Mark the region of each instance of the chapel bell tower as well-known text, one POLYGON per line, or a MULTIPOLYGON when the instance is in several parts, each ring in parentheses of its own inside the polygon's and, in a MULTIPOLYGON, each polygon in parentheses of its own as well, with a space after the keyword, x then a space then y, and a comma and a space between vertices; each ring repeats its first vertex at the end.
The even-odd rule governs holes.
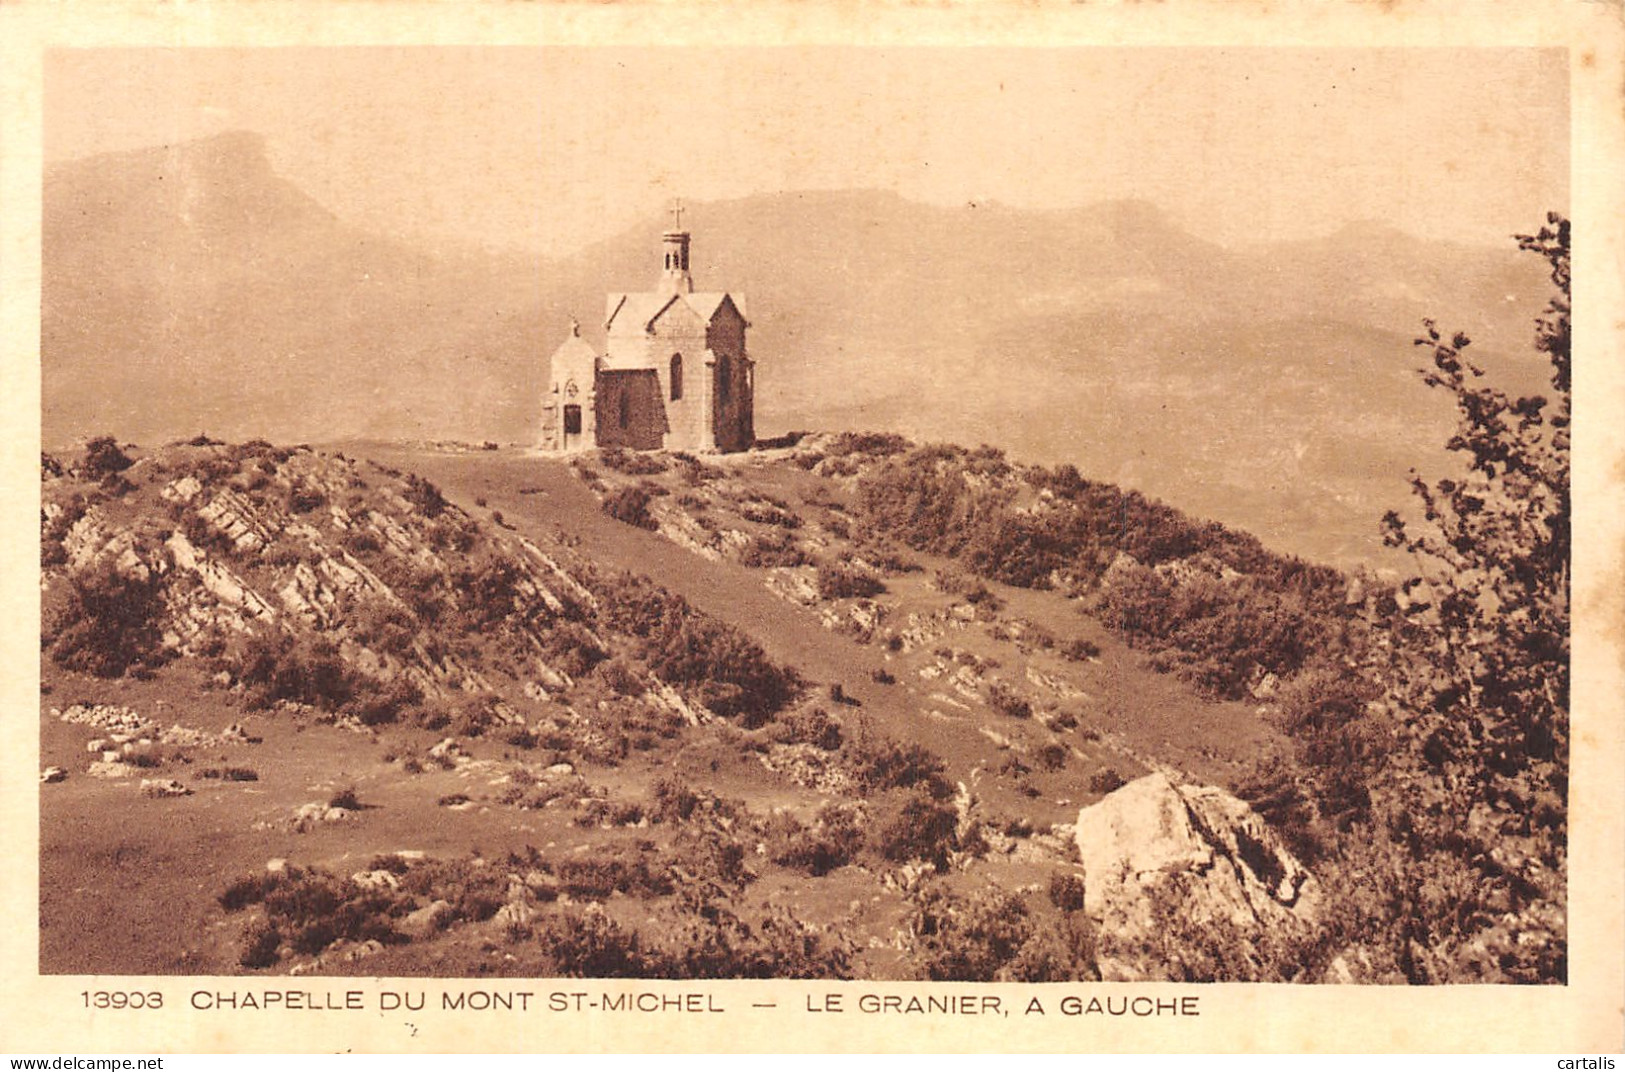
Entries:
POLYGON ((693 292, 693 281, 690 273, 689 256, 690 234, 681 228, 682 205, 679 201, 673 209, 674 227, 663 233, 663 268, 659 288, 660 292, 668 294, 688 294, 693 292))

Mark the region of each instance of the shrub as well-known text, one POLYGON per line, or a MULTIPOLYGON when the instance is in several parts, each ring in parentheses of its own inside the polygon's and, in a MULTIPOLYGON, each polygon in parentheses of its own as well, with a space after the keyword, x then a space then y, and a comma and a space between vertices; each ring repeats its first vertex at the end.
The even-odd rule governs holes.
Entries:
POLYGON ((116 677, 157 664, 162 655, 161 615, 164 609, 162 584, 154 572, 144 576, 122 573, 113 564, 104 562, 69 573, 66 593, 49 617, 42 633, 54 661, 65 668, 104 677, 116 677))
POLYGON ((238 680, 247 687, 247 704, 252 708, 270 706, 281 699, 308 704, 333 712, 340 711, 356 692, 357 681, 342 659, 336 646, 326 638, 296 637, 276 630, 266 629, 253 634, 245 641, 237 642, 227 659, 236 663, 238 680))
POLYGON ((89 480, 100 480, 128 469, 133 463, 112 436, 101 436, 87 441, 82 466, 83 475, 89 480))
POLYGON ((356 790, 354 786, 347 786, 336 791, 329 799, 328 807, 341 809, 349 811, 356 811, 361 810, 363 806, 358 799, 356 790))
POLYGON ((1041 768, 1047 771, 1058 771, 1064 767, 1070 754, 1064 746, 1057 743, 1050 743, 1039 749, 1036 757, 1041 768))
POLYGON ((648 511, 651 493, 642 486, 626 486, 613 491, 604 499, 601 508, 608 515, 625 523, 651 531, 658 530, 658 524, 648 511))
POLYGON ((834 564, 825 564, 818 567, 817 585, 820 598, 827 599, 852 598, 868 598, 884 592, 886 587, 879 579, 846 566, 834 564))
POLYGON ((1100 647, 1092 641, 1082 637, 1077 637, 1070 640, 1061 647, 1060 652, 1063 657, 1071 661, 1080 662, 1100 657, 1101 651, 1100 647))
POLYGON ((1089 787, 1091 792, 1102 795, 1107 795, 1126 784, 1124 779, 1113 767, 1107 767, 1092 774, 1089 781, 1089 787))
POLYGON ((600 978, 636 978, 649 976, 653 958, 644 950, 642 939, 636 930, 624 928, 606 915, 599 906, 589 905, 584 909, 568 908, 532 925, 533 941, 555 976, 567 977, 600 978))
POLYGON ((785 567, 795 567, 807 564, 812 560, 789 533, 781 530, 776 530, 766 533, 759 533, 752 536, 749 543, 739 552, 739 561, 744 565, 754 568, 785 567))
POLYGON ((422 694, 416 685, 403 675, 381 683, 370 679, 354 678, 353 695, 343 706, 343 711, 351 715, 364 725, 371 726, 395 723, 404 712, 421 702, 422 694))
POLYGON ((631 451, 613 447, 600 450, 600 460, 605 467, 627 475, 638 476, 649 476, 667 472, 668 464, 659 454, 654 453, 631 451))
POLYGON ((848 748, 847 761, 860 788, 867 794, 893 788, 912 788, 923 785, 935 799, 945 799, 952 796, 952 787, 944 776, 945 766, 941 758, 917 743, 903 745, 893 740, 851 742, 848 748))
POLYGON ((778 720, 775 726, 777 738, 787 743, 803 743, 813 745, 825 751, 836 751, 840 749, 843 740, 840 723, 832 717, 820 706, 808 709, 799 709, 778 720))
POLYGON ((957 848, 957 813, 952 806, 930 795, 909 795, 902 803, 878 824, 875 846, 886 859, 899 862, 917 859, 929 862, 941 872, 948 868, 948 854, 957 848))
POLYGON ((850 862, 863 847, 862 810, 848 805, 828 803, 821 808, 811 826, 804 826, 785 813, 768 822, 769 854, 775 863, 820 877, 850 862))
POLYGON ((268 968, 278 961, 278 952, 282 942, 282 936, 273 925, 262 923, 253 927, 244 938, 239 956, 239 966, 251 969, 268 968))
POLYGON ((1048 889, 1048 895, 1051 903, 1064 912, 1070 913, 1082 911, 1085 907, 1086 881, 1078 874, 1059 872, 1052 875, 1048 889))
POLYGON ((406 489, 402 496, 427 517, 432 519, 440 517, 447 509, 449 505, 439 489, 433 484, 413 474, 407 474, 406 479, 406 489))
POLYGON ((998 712, 1009 717, 1020 719, 1028 719, 1032 717, 1031 703, 1008 685, 999 681, 990 682, 988 693, 990 705, 998 712))
POLYGON ((701 801, 700 796, 687 787, 670 778, 662 778, 652 787, 650 807, 648 811, 651 821, 658 823, 683 823, 690 819, 701 801))

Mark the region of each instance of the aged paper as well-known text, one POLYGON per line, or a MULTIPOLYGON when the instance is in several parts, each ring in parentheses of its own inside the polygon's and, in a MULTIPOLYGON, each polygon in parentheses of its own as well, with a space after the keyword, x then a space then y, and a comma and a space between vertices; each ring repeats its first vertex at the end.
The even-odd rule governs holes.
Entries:
MULTIPOLYGON (((0 940, 0 1049, 15 1053, 598 1051, 1452 1051, 1617 1052, 1625 1042, 1625 694, 1621 492, 1624 470, 1619 183, 1625 151, 1625 17, 1617 3, 1021 5, 994 2, 957 5, 253 5, 17 4, 0 7, 0 272, 8 428, 4 454, 4 721, 0 723, 0 806, 8 857, 0 890, 8 926, 0 940), (75 966, 119 959, 63 959, 41 943, 41 710, 75 698, 40 696, 39 451, 71 443, 79 404, 137 427, 162 405, 121 379, 117 405, 81 382, 54 413, 42 372, 43 176, 57 162, 216 135, 272 116, 292 133, 275 166, 356 229, 419 245, 567 255, 644 222, 652 205, 870 186, 918 203, 1004 205, 1035 214, 1106 200, 1158 202, 1205 241, 1230 248, 1306 239, 1383 216, 1440 243, 1497 241, 1502 212, 1551 191, 1576 224, 1574 733, 1569 808, 1568 982, 1543 986, 1365 986, 1211 983, 964 983, 373 978, 363 974, 97 975, 75 966), (1547 87, 1501 118, 1464 110, 1459 139, 1405 143, 1407 99, 1481 83, 1491 54, 1507 76, 1547 87), (1295 72, 1346 62, 1354 84, 1363 58, 1405 80, 1393 110, 1341 108, 1334 85, 1308 107, 1295 72), (1205 122, 1206 98, 1227 93, 1256 97, 1282 158, 1227 167, 1246 131, 1205 122), (1430 176, 1477 172, 1459 219, 1493 220, 1491 232, 1456 233, 1429 195, 1430 176), (1098 157, 1069 113, 1137 126, 1141 140, 1101 137, 1098 157), (1364 169, 1323 171, 1322 142, 1369 147, 1364 169), (542 205, 511 162, 529 152, 554 167, 542 205), (1004 72, 1025 72, 1019 127, 994 103, 1004 72), (370 131, 378 138, 370 176, 332 164, 370 131), (448 169, 437 157, 483 122, 488 145, 448 169), (1061 130, 1078 141, 1068 173, 1034 143, 1061 130), (706 157, 671 169, 704 191, 678 189, 661 170, 660 150, 706 157), (817 125, 817 135, 773 124, 781 112, 817 125), (625 114, 646 104, 670 130, 625 114), (514 84, 532 70, 547 90, 514 84), (595 167, 582 143, 611 155, 595 167), (402 107, 438 109, 402 120, 402 107)), ((1024 447, 1045 462, 1071 461, 1075 430, 1042 414, 1024 447)), ((779 433, 770 403, 771 356, 758 352, 757 434, 779 433)), ((313 391, 278 412, 283 437, 320 438, 290 410, 327 414, 313 391)), ((256 415, 200 409, 211 432, 254 439, 256 415)), ((93 917, 52 921, 117 948, 93 917)), ((1101 478, 1158 479, 1126 461, 1101 478)), ((965 444, 1000 433, 979 413, 965 444)), ((538 370, 563 336, 533 340, 538 370)), ((363 421, 334 438, 388 437, 363 421)), ((1033 293, 1033 309, 1055 311, 1054 295, 1033 293)), ((1223 503, 1182 500, 1196 514, 1223 503)))

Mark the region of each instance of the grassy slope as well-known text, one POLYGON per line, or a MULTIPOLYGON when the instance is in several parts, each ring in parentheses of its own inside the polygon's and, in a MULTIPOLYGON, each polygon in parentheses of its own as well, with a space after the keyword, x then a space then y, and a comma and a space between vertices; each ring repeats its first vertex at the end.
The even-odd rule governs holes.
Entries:
MULTIPOLYGON (((231 880, 279 857, 349 875, 378 854, 416 848, 434 856, 495 855, 529 846, 560 854, 586 853, 651 832, 578 826, 564 810, 517 810, 497 804, 502 768, 403 774, 395 755, 424 750, 444 733, 398 724, 364 734, 281 714, 246 713, 234 693, 206 689, 203 670, 189 662, 170 665, 149 681, 95 679, 43 664, 42 761, 71 771, 68 782, 42 788, 41 969, 50 972, 233 972, 242 922, 222 912, 214 897, 231 880), (174 800, 142 798, 131 785, 81 776, 92 730, 44 715, 79 701, 126 704, 157 721, 216 731, 235 720, 263 742, 198 749, 152 774, 183 779, 196 793, 174 800), (342 785, 354 785, 366 808, 347 821, 295 834, 285 819, 300 804, 325 800, 342 785), (196 773, 210 764, 252 766, 258 782, 200 780, 196 773), (474 807, 450 812, 435 801, 457 791, 473 797, 474 807)), ((563 464, 512 452, 441 453, 351 444, 346 451, 425 476, 477 520, 499 511, 506 525, 546 546, 561 538, 602 565, 634 570, 754 637, 774 660, 796 666, 812 683, 818 700, 836 682, 861 706, 826 704, 850 727, 861 718, 898 740, 922 742, 945 759, 950 780, 968 782, 989 816, 1024 819, 1037 828, 1073 820, 1078 806, 1098 797, 1088 779, 1107 766, 1130 778, 1152 760, 1222 784, 1272 741, 1250 706, 1205 702, 1082 619, 1060 595, 994 586, 1012 615, 1100 644, 1099 659, 1078 664, 994 638, 984 621, 953 631, 942 643, 998 665, 996 676, 1026 689, 1028 668, 1068 682, 1080 695, 1039 701, 1039 710, 1073 710, 1084 723, 1075 734, 1054 734, 1039 719, 1010 719, 918 675, 934 656, 928 648, 895 655, 820 625, 818 609, 799 606, 769 592, 762 571, 692 555, 667 539, 608 518, 585 483, 563 464), (1056 739, 1073 749, 1061 770, 1012 775, 997 768, 1007 754, 1027 755, 1056 739), (883 666, 898 680, 885 686, 870 679, 883 666)), ((764 812, 783 806, 806 818, 827 798, 772 773, 717 733, 697 731, 612 767, 582 764, 582 774, 616 798, 642 798, 655 780, 671 775, 764 812)), ((859 974, 898 975, 910 970, 884 943, 907 917, 907 900, 883 882, 883 869, 846 867, 821 880, 755 861, 762 876, 740 900, 764 909, 772 904, 880 947, 859 952, 853 967, 859 974)), ((472 928, 428 944, 393 948, 354 964, 325 963, 323 972, 502 971, 501 956, 472 928)), ((819 478, 767 456, 728 462, 748 485, 794 503, 830 494, 819 478)), ((942 879, 949 888, 1018 888, 1045 881, 1057 864, 1019 853, 942 879)), ((956 601, 926 582, 936 564, 921 556, 926 571, 893 577, 883 598, 893 616, 942 614, 956 601)), ((516 751, 492 737, 462 743, 478 759, 499 761, 516 751)), ((644 923, 638 901, 608 901, 609 914, 644 923)))

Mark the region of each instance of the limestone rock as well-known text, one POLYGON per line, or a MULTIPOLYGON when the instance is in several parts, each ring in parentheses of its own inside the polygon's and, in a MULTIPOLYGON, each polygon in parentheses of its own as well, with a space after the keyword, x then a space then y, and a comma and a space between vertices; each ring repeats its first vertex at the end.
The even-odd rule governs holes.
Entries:
MULTIPOLYGON (((1226 926, 1245 944, 1267 933, 1308 926, 1315 918, 1319 887, 1268 826, 1244 802, 1216 786, 1176 785, 1161 773, 1152 773, 1129 783, 1080 811, 1074 837, 1085 871, 1085 910, 1125 949, 1157 934, 1156 902, 1190 923, 1226 926)), ((1158 965, 1114 963, 1111 976, 1122 979, 1155 977, 1158 965)))
POLYGON ((377 890, 381 889, 394 890, 399 889, 399 882, 396 876, 388 870, 376 869, 367 871, 359 871, 352 874, 351 879, 359 888, 366 890, 377 890))
POLYGON ((505 928, 511 928, 522 927, 529 924, 537 915, 536 909, 522 899, 507 902, 497 910, 494 919, 497 926, 505 928))
POLYGON ((453 913, 450 904, 444 900, 435 900, 428 905, 404 916, 396 925, 396 929, 402 934, 413 939, 421 939, 436 933, 446 925, 453 913))
POLYGON ((67 772, 61 767, 57 766, 48 766, 42 771, 40 780, 42 784, 52 784, 61 782, 66 780, 67 776, 67 772))

